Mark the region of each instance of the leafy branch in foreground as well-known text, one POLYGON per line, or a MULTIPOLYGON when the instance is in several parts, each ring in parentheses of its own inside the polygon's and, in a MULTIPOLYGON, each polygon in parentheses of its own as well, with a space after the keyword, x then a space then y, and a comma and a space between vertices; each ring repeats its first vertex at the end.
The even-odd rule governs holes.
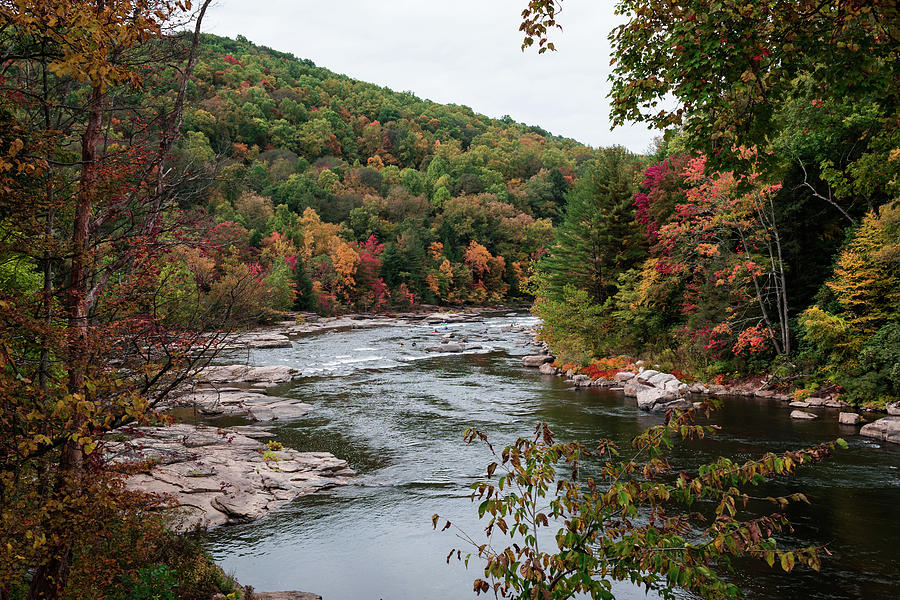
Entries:
MULTIPOLYGON (((821 546, 786 549, 778 546, 775 536, 792 528, 782 510, 793 501, 809 502, 801 492, 784 497, 753 497, 743 490, 756 487, 774 477, 791 475, 798 467, 829 458, 836 446, 847 447, 843 440, 780 454, 771 453, 740 465, 724 457, 699 468, 694 476, 682 472, 675 476, 664 454, 679 440, 701 439, 715 428, 696 424, 694 411, 669 416, 664 424, 649 428, 632 440, 629 458, 622 458, 623 450, 606 438, 591 452, 580 442, 558 443, 546 423, 539 424, 532 439, 520 438, 497 455, 484 433, 470 428, 464 437, 467 443, 479 440, 487 444, 496 460, 487 466, 488 480, 498 473, 497 481, 473 483, 472 501, 479 500, 478 518, 488 517, 487 542, 479 542, 460 529, 457 535, 475 549, 474 555, 485 561, 484 576, 473 581, 476 594, 492 591, 497 597, 559 599, 585 594, 602 599, 614 598, 612 581, 629 581, 671 599, 676 588, 687 589, 705 598, 732 598, 740 595, 740 589, 723 578, 735 557, 756 557, 789 572, 798 564, 819 570, 821 546), (581 478, 582 462, 588 456, 601 461, 595 477, 581 478), (510 541, 507 547, 495 547, 494 529, 510 541), (550 527, 555 527, 555 548, 548 547, 550 527), (568 476, 557 477, 557 469, 564 469, 568 476)), ((447 556, 468 562, 474 553, 455 549, 447 556)), ((435 513, 432 524, 436 528, 441 518, 435 513)), ((446 520, 443 529, 453 526, 446 520)))

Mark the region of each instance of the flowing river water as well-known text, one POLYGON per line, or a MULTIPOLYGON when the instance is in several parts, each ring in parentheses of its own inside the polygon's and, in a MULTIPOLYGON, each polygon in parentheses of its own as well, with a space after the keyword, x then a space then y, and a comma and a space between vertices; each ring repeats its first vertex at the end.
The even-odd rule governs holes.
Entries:
MULTIPOLYGON (((483 477, 491 456, 483 445, 464 446, 463 431, 472 425, 488 434, 495 448, 532 433, 537 423, 547 421, 560 440, 578 439, 589 444, 605 436, 622 445, 647 426, 661 422, 662 417, 643 413, 621 393, 597 389, 575 390, 563 380, 521 367, 521 356, 534 352, 527 333, 509 330, 509 325, 536 325, 533 317, 512 314, 485 318, 483 323, 450 324, 445 328, 419 325, 338 331, 294 339, 292 348, 251 351, 242 358, 254 365, 286 364, 301 370, 304 377, 271 393, 301 399, 315 407, 307 416, 271 429, 285 445, 302 450, 324 450, 346 459, 358 474, 351 485, 298 499, 257 522, 212 530, 208 548, 223 567, 257 590, 308 590, 322 595, 325 600, 472 599, 472 580, 482 575, 480 563, 474 557, 467 568, 455 560, 444 561, 451 548, 467 548, 452 530, 432 531, 431 515, 438 512, 477 538, 483 532, 467 486, 483 477), (458 355, 427 354, 422 347, 436 343, 447 330, 486 347, 458 355)), ((810 422, 790 421, 788 410, 767 399, 729 398, 710 420, 724 429, 711 439, 676 447, 671 458, 674 468, 686 470, 724 455, 741 462, 769 451, 782 451, 845 436, 851 446, 828 462, 802 469, 797 477, 769 486, 767 494, 803 491, 813 504, 789 509, 796 528, 786 541, 799 544, 827 544, 831 553, 819 573, 800 568, 789 575, 756 563, 740 563, 733 577, 751 599, 852 598, 880 599, 900 598, 900 449, 854 436, 855 429, 837 425, 836 413, 821 410, 822 418, 810 422)), ((619 599, 647 598, 643 591, 624 582, 613 589, 619 599)))

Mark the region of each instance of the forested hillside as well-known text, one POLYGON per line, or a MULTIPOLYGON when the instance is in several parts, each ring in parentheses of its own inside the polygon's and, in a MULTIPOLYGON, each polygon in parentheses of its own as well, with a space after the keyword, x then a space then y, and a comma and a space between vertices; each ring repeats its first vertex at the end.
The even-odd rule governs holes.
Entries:
POLYGON ((227 278, 229 270, 255 269, 259 275, 258 304, 277 310, 300 308, 327 313, 409 306, 419 303, 494 303, 527 296, 522 287, 531 264, 552 240, 552 225, 560 219, 565 195, 578 177, 603 153, 568 139, 556 137, 538 127, 484 117, 464 106, 442 105, 348 78, 292 56, 255 45, 240 37, 237 41, 205 34, 184 117, 184 141, 177 155, 182 167, 206 174, 184 191, 183 205, 203 210, 217 225, 203 256, 178 261, 186 269, 210 268, 227 278))

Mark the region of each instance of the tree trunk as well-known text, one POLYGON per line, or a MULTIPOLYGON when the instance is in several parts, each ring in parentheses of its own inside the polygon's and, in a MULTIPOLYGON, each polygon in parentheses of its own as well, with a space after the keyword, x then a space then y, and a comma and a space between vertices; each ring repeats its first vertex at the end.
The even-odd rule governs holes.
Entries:
MULTIPOLYGON (((88 232, 93 199, 94 169, 100 137, 103 108, 103 95, 98 84, 92 88, 87 126, 82 138, 82 166, 71 243, 72 258, 67 293, 67 341, 68 393, 74 395, 83 394, 89 355, 87 314, 85 298, 88 269, 88 232)), ((55 600, 65 585, 71 553, 71 544, 64 543, 54 549, 49 561, 34 572, 29 593, 29 600, 55 600)), ((62 448, 57 475, 56 494, 77 494, 83 466, 83 452, 81 444, 76 440, 69 440, 62 448)), ((84 425, 84 419, 76 412, 73 420, 71 433, 77 433, 84 425)))

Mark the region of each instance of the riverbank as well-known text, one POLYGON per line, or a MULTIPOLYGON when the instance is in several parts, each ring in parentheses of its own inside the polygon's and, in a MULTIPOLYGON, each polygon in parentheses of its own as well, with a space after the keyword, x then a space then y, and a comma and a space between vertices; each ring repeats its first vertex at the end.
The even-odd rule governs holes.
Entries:
POLYGON ((563 377, 578 388, 597 387, 623 392, 626 397, 634 397, 640 410, 655 412, 665 412, 673 409, 682 410, 701 405, 705 398, 736 396, 772 399, 791 411, 790 418, 797 420, 814 420, 820 418, 835 418, 850 434, 854 433, 881 441, 900 444, 900 405, 893 403, 886 407, 887 416, 872 418, 874 411, 866 411, 866 416, 851 410, 852 406, 833 395, 822 397, 807 397, 798 401, 794 396, 769 389, 773 378, 768 377, 728 385, 722 384, 687 383, 679 380, 675 375, 650 368, 641 360, 623 366, 621 370, 613 369, 601 376, 596 377, 583 373, 584 369, 571 368, 564 370, 556 365, 556 358, 546 343, 541 343, 541 353, 523 357, 522 364, 526 367, 537 368, 543 375, 563 377))

